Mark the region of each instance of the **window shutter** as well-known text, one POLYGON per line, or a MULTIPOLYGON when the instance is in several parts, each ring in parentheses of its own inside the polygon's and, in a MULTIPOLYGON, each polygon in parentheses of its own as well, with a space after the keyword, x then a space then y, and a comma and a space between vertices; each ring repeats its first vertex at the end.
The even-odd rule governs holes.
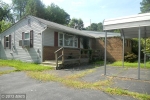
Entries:
POLYGON ((80 48, 80 36, 78 36, 78 48, 80 48))
POLYGON ((31 30, 30 33, 30 48, 33 48, 33 30, 31 30))
POLYGON ((54 32, 54 46, 56 46, 57 48, 58 44, 58 32, 54 32))
POLYGON ((11 49, 11 35, 9 35, 9 49, 11 49))
POLYGON ((4 35, 4 49, 6 49, 6 37, 4 35))
POLYGON ((22 48, 24 46, 23 42, 24 38, 24 32, 22 32, 22 48))

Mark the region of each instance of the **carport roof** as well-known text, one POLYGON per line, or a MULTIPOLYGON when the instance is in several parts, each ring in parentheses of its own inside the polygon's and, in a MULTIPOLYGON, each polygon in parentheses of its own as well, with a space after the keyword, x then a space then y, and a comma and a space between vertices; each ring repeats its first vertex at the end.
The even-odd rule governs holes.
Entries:
POLYGON ((130 16, 113 19, 110 19, 104 20, 103 26, 103 30, 107 30, 105 31, 109 30, 120 29, 123 34, 124 32, 125 37, 132 38, 137 38, 138 36, 138 29, 140 26, 141 30, 141 37, 150 37, 150 13, 144 13, 146 14, 141 14, 130 16))

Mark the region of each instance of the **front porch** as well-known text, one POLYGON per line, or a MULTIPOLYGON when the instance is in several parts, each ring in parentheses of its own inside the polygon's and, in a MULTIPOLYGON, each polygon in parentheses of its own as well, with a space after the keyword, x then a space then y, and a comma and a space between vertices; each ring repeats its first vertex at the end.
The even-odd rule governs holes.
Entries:
POLYGON ((97 59, 103 59, 103 56, 102 58, 100 50, 83 49, 79 48, 72 48, 60 47, 62 48, 58 47, 46 46, 43 48, 43 64, 55 66, 53 67, 56 67, 56 69, 59 69, 63 67, 70 66, 75 66, 75 65, 77 66, 85 64, 87 64, 94 59, 96 60, 97 59))

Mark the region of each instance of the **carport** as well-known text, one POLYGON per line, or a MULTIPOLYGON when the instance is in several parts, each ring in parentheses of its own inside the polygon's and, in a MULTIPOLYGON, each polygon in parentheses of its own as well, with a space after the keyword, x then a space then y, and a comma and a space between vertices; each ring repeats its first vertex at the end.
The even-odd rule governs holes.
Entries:
MULTIPOLYGON (((105 54, 104 58, 105 56, 104 63, 104 75, 106 75, 106 63, 107 59, 106 54, 107 56, 106 52, 107 50, 106 46, 107 48, 107 31, 118 29, 119 29, 123 40, 123 48, 122 57, 123 55, 122 61, 122 65, 124 68, 124 48, 125 38, 138 38, 138 49, 137 47, 138 51, 138 69, 137 76, 138 74, 138 79, 140 79, 140 63, 141 59, 140 57, 141 53, 140 55, 141 47, 141 38, 144 38, 146 42, 146 38, 149 37, 150 37, 150 13, 144 13, 146 14, 141 14, 130 16, 124 17, 113 19, 108 19, 104 20, 103 25, 103 29, 105 32, 105 54)), ((146 53, 144 56, 144 63, 146 63, 146 53)), ((146 47, 146 44, 145 45, 146 47)))

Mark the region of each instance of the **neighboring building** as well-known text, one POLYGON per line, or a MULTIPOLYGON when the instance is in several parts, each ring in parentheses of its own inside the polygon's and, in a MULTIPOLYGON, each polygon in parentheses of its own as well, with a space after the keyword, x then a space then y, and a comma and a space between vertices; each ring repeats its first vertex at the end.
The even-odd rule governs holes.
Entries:
MULTIPOLYGON (((2 33, 0 35, 0 58, 3 59, 14 59, 23 61, 28 62, 41 63, 45 61, 46 60, 55 60, 56 56, 54 53, 56 51, 62 47, 66 47, 67 49, 63 50, 57 54, 62 54, 62 57, 67 58, 71 58, 71 56, 77 56, 72 58, 76 59, 87 58, 86 53, 80 57, 79 56, 81 52, 81 49, 83 49, 83 37, 87 37, 89 39, 89 43, 88 44, 89 48, 95 50, 100 49, 101 57, 102 58, 103 58, 104 50, 104 41, 103 43, 104 37, 104 32, 83 31, 82 31, 65 26, 39 18, 30 15, 25 17, 12 26, 8 29, 2 33), (67 52, 70 56, 65 57, 64 53, 67 54, 67 52)), ((107 44, 108 50, 108 57, 111 61, 120 60, 122 59, 122 40, 119 36, 121 35, 116 34, 117 38, 111 33, 112 34, 108 34, 108 46, 107 44)), ((131 51, 131 43, 129 39, 126 43, 127 45, 125 48, 126 51, 131 51)), ((84 59, 87 60, 88 63, 88 59, 84 59)))

